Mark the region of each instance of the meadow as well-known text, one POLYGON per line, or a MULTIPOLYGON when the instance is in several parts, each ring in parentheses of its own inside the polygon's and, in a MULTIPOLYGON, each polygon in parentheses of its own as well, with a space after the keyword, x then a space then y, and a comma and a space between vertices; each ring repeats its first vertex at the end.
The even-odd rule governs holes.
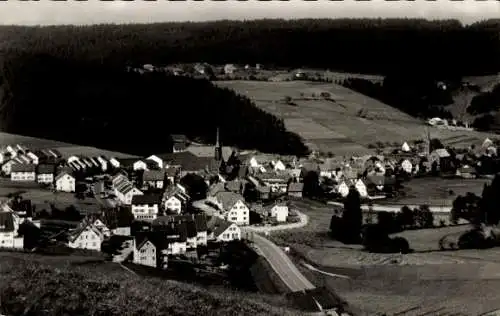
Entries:
MULTIPOLYGON (((381 102, 335 84, 329 83, 298 81, 288 81, 276 82, 236 80, 234 81, 215 81, 216 85, 232 89, 254 101, 256 105, 284 120, 286 126, 289 130, 298 134, 313 148, 322 152, 331 152, 337 155, 365 154, 374 152, 368 147, 378 142, 393 144, 425 139, 427 135, 427 128, 425 123, 381 102), (329 93, 329 98, 320 97, 322 93, 329 93), (289 97, 290 102, 285 101, 285 97, 289 97)), ((480 145, 486 137, 494 138, 494 135, 475 131, 454 131, 429 127, 431 138, 438 138, 446 145, 451 145, 455 147, 466 147, 472 144, 480 145)))
POLYGON ((10 315, 133 315, 289 315, 296 315, 293 311, 272 304, 284 304, 281 297, 259 295, 261 294, 232 292, 219 288, 204 288, 179 282, 149 277, 142 277, 126 270, 118 264, 103 262, 101 258, 93 259, 91 257, 51 256, 10 252, 0 252, 0 313, 10 315))

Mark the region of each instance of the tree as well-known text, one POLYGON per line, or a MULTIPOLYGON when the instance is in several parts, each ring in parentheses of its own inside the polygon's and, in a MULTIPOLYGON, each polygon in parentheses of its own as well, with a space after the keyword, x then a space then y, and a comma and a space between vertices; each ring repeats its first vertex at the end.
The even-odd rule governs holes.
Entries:
POLYGON ((404 229, 416 226, 415 225, 415 217, 413 211, 407 206, 403 206, 400 213, 398 213, 398 217, 399 217, 398 221, 401 226, 404 229))
POLYGON ((421 205, 419 208, 414 210, 415 214, 415 218, 416 224, 419 228, 430 228, 434 227, 434 218, 433 213, 432 213, 427 205, 421 205))
POLYGON ((361 198, 359 192, 352 185, 349 192, 344 201, 344 208, 342 217, 343 223, 345 227, 345 237, 347 241, 354 242, 359 242, 361 234, 362 220, 361 198))
POLYGON ((318 172, 314 171, 307 171, 303 178, 303 184, 304 182, 303 191, 304 196, 309 197, 317 197, 320 192, 319 180, 319 176, 318 172))
POLYGON ((183 177, 180 181, 181 184, 186 187, 186 191, 187 190, 189 195, 194 199, 192 200, 198 200, 206 198, 207 186, 204 179, 201 176, 191 173, 183 177))

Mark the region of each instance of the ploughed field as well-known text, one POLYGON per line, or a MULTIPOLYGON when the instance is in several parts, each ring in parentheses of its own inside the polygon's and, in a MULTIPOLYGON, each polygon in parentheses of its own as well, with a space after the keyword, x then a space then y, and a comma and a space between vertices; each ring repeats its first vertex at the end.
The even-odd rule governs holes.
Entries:
MULTIPOLYGON (((282 82, 233 80, 235 81, 216 81, 215 85, 232 89, 240 94, 248 97, 263 109, 283 119, 287 128, 303 137, 312 147, 324 152, 331 152, 339 155, 362 154, 374 152, 367 147, 377 142, 388 143, 399 143, 426 138, 426 132, 425 123, 381 102, 336 84, 304 81, 284 81, 282 82), (329 98, 322 97, 321 93, 329 93, 329 98), (361 110, 364 117, 357 116, 361 110), (290 102, 285 101, 285 97, 289 97, 290 102)), ((472 144, 479 144, 487 137, 492 137, 491 134, 472 131, 454 131, 443 129, 431 128, 431 137, 440 139, 444 144, 459 147, 468 146, 472 144)))

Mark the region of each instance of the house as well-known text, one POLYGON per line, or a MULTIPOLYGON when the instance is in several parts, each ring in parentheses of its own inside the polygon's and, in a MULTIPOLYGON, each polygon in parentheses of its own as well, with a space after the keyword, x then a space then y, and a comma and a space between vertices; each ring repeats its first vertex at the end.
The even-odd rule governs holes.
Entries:
POLYGON ((451 156, 447 150, 443 148, 441 149, 437 149, 432 152, 429 157, 429 162, 431 166, 435 161, 440 169, 441 170, 445 170, 449 168, 450 166, 451 160, 451 156))
POLYGON ((168 264, 168 256, 165 256, 161 253, 167 248, 168 248, 166 239, 161 234, 155 233, 148 233, 146 234, 139 234, 135 238, 135 244, 133 252, 133 262, 137 264, 157 268, 157 267, 166 268, 168 264))
POLYGON ((346 197, 349 193, 350 188, 352 184, 353 183, 349 180, 343 180, 337 187, 337 191, 342 197, 346 197))
POLYGON ((0 248, 23 248, 24 244, 23 242, 23 238, 17 237, 17 233, 18 227, 16 224, 15 214, 13 212, 9 212, 1 211, 0 214, 0 248))
POLYGON ((6 162, 2 165, 2 171, 5 175, 10 176, 11 170, 12 170, 12 166, 16 164, 22 164, 23 162, 17 158, 14 158, 6 162))
POLYGON ((281 160, 276 160, 278 161, 271 161, 271 165, 272 165, 274 171, 284 171, 286 170, 286 166, 285 165, 281 160))
POLYGON ((55 178, 55 186, 57 191, 68 192, 75 192, 76 182, 74 177, 66 172, 60 172, 55 178))
POLYGON ((143 170, 147 170, 148 168, 148 166, 146 162, 141 160, 138 160, 134 162, 132 166, 134 171, 143 170))
POLYGON ((359 193, 362 198, 364 198, 368 196, 366 184, 360 179, 359 179, 355 182, 354 186, 359 193))
POLYGON ((36 165, 32 164, 14 164, 11 168, 11 181, 35 181, 36 179, 36 165))
POLYGON ((182 255, 186 253, 187 249, 187 225, 183 222, 172 222, 161 227, 161 231, 166 237, 167 243, 167 247, 164 251, 164 254, 169 255, 182 255))
POLYGON ((199 214, 181 215, 170 215, 158 217, 154 222, 154 225, 167 225, 172 222, 177 223, 181 222, 190 223, 187 227, 188 230, 187 235, 187 248, 189 248, 191 243, 191 248, 196 248, 202 246, 207 246, 207 222, 206 215, 203 213, 199 214), (192 233, 189 233, 190 229, 192 232, 194 228, 197 237, 193 238, 192 233), (193 242, 197 243, 193 246, 193 242))
POLYGON ((181 214, 183 206, 183 202, 185 199, 184 194, 181 189, 176 186, 171 186, 164 192, 163 199, 163 205, 164 209, 170 212, 177 214, 181 214))
POLYGON ((147 156, 146 160, 155 162, 158 167, 158 168, 163 169, 164 165, 163 159, 155 155, 152 155, 148 157, 147 156))
POLYGON ((276 218, 277 222, 286 222, 288 217, 289 211, 289 209, 286 203, 277 203, 272 207, 270 212, 270 216, 276 218))
POLYGON ((224 67, 224 73, 227 74, 233 74, 237 69, 237 67, 233 64, 226 64, 224 67))
POLYGON ((173 134, 175 135, 171 135, 172 145, 173 145, 172 150, 173 153, 183 152, 186 151, 188 143, 188 140, 186 136, 185 135, 177 134, 173 134))
POLYGON ((208 232, 208 239, 213 240, 219 242, 228 242, 233 240, 237 240, 241 239, 241 229, 234 223, 221 219, 217 217, 213 217, 207 222, 208 232))
POLYGON ((106 172, 108 169, 108 161, 104 158, 106 157, 100 156, 96 157, 97 161, 100 165, 101 170, 104 172, 106 172))
POLYGON ((302 198, 304 185, 303 183, 295 182, 290 182, 288 185, 287 192, 288 196, 294 196, 292 197, 302 198))
POLYGON ((52 184, 54 181, 55 165, 51 164, 41 164, 37 166, 37 177, 36 179, 38 183, 45 184, 52 184))
POLYGON ((256 187, 259 197, 260 200, 266 200, 270 199, 271 193, 271 187, 264 185, 265 186, 260 185, 256 187))
POLYGON ((152 220, 156 219, 160 211, 162 196, 161 194, 146 193, 142 195, 133 195, 131 202, 131 207, 132 213, 135 219, 140 220, 152 220))
POLYGON ((413 169, 413 166, 409 159, 404 159, 401 163, 401 167, 406 173, 411 174, 413 169))
POLYGON ((86 224, 85 226, 78 228, 70 234, 68 241, 69 241, 68 246, 71 248, 86 249, 91 250, 100 251, 102 242, 104 240, 104 236, 99 229, 91 224, 86 224))
POLYGON ((407 142, 404 142, 401 148, 402 151, 405 152, 410 152, 411 149, 407 142))
POLYGON ((144 194, 138 189, 122 174, 117 174, 112 180, 112 184, 114 188, 115 194, 122 204, 131 205, 133 196, 138 195, 144 194))
POLYGON ((164 185, 165 176, 165 172, 162 170, 145 170, 143 174, 143 186, 144 188, 157 189, 163 189, 164 185))
POLYGON ((175 183, 180 171, 180 168, 176 167, 167 167, 169 168, 165 168, 165 178, 168 182, 169 184, 173 184, 175 183))
POLYGON ((119 162, 116 158, 112 157, 109 160, 109 162, 112 166, 114 168, 119 168, 121 165, 120 160, 119 162))
POLYGON ((249 225, 250 221, 249 209, 245 203, 244 197, 239 194, 231 192, 218 192, 215 197, 223 206, 225 213, 225 218, 229 221, 238 225, 249 225))
POLYGON ((31 163, 37 165, 39 164, 39 158, 35 153, 31 152, 27 152, 26 155, 30 160, 31 163))

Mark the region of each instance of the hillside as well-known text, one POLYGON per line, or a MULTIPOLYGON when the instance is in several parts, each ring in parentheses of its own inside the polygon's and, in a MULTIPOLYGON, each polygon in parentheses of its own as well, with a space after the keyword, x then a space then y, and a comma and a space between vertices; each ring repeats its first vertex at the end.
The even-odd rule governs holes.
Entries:
POLYGON ((235 293, 228 290, 203 288, 183 283, 152 278, 145 278, 135 275, 116 264, 93 262, 84 257, 47 257, 38 255, 11 253, 0 253, 0 314, 13 315, 123 315, 208 315, 295 315, 293 311, 270 305, 281 300, 271 296, 266 297, 250 293, 235 293))
POLYGON ((273 20, 166 23, 117 25, 24 27, 20 26, 0 26, 0 40, 2 53, 7 55, 25 52, 48 54, 69 59, 91 61, 122 66, 126 64, 139 65, 148 63, 157 64, 166 64, 182 62, 206 62, 216 64, 232 63, 273 65, 283 67, 306 67, 328 69, 335 71, 368 74, 386 74, 393 71, 416 71, 444 75, 480 75, 500 72, 498 36, 500 20, 489 20, 464 26, 457 20, 389 19, 327 19, 273 20), (433 54, 428 54, 431 46, 433 54))
MULTIPOLYGON (((374 152, 369 148, 378 141, 384 143, 395 143, 399 146, 405 141, 411 141, 426 138, 426 127, 425 123, 379 101, 338 85, 329 83, 318 83, 302 81, 280 82, 226 81, 216 81, 219 86, 232 89, 254 101, 257 106, 284 119, 286 128, 302 136, 306 141, 323 152, 331 152, 337 155, 348 155, 352 153, 360 154, 374 152), (326 100, 321 94, 326 92, 331 96, 326 100), (291 99, 290 103, 284 102, 287 95, 291 99), (361 109, 364 117, 358 115, 361 109)), ((454 131, 434 128, 430 128, 431 137, 440 139, 446 145, 458 147, 481 143, 485 137, 495 137, 491 134, 475 132, 454 131)))
POLYGON ((48 139, 140 155, 172 151, 168 134, 183 134, 214 145, 217 127, 219 127, 221 142, 225 145, 276 153, 301 155, 307 152, 298 135, 286 131, 282 121, 258 108, 247 99, 237 95, 233 92, 215 87, 208 81, 156 73, 140 74, 126 71, 124 66, 117 68, 83 60, 58 58, 45 54, 28 53, 8 57, 1 68, 2 86, 4 97, 0 105, 0 128, 6 132, 48 139))

